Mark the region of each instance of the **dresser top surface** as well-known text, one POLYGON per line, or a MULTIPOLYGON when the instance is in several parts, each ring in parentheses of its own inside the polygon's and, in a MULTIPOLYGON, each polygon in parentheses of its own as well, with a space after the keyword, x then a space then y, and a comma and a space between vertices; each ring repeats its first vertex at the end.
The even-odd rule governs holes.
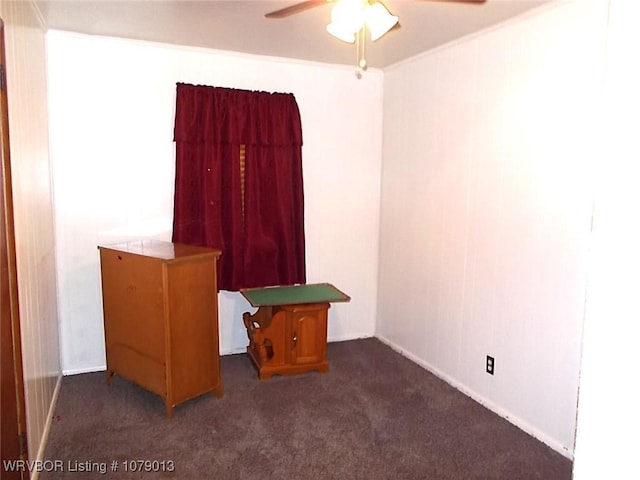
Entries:
POLYGON ((112 250, 165 260, 177 260, 184 258, 198 256, 220 256, 221 251, 217 249, 208 248, 184 244, 174 243, 151 239, 145 239, 108 245, 99 245, 98 249, 112 250))

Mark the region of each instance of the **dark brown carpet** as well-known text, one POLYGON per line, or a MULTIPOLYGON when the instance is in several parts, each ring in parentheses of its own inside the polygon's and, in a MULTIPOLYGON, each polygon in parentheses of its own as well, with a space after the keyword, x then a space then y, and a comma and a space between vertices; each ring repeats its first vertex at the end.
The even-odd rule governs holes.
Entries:
MULTIPOLYGON (((278 377, 259 382, 247 355, 223 356, 221 362, 225 393, 219 400, 209 394, 176 407, 173 420, 167 420, 161 399, 117 376, 109 389, 103 372, 64 377, 45 454, 47 460, 58 461, 64 471, 41 473, 40 479, 143 478, 268 480, 273 479, 394 479, 451 479, 558 480, 571 478, 572 462, 405 358, 374 338, 328 344, 330 373, 278 377), (124 472, 124 460, 131 467, 131 460, 172 462, 173 472, 124 472), (112 471, 112 462, 118 461, 118 471, 112 471), (106 466, 106 475, 98 470, 106 466)), ((148 463, 149 470, 161 469, 161 463, 148 463)))

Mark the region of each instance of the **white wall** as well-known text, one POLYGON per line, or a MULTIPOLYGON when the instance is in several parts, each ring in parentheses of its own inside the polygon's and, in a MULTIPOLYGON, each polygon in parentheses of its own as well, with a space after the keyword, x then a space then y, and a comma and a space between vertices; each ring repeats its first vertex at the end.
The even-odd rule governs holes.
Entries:
MULTIPOLYGON (((291 61, 51 31, 47 35, 49 70, 51 139, 54 185, 63 372, 72 373, 101 369, 105 367, 100 282, 97 245, 142 237, 171 239, 174 180, 174 145, 172 140, 176 82, 180 82, 256 90, 290 92, 296 96, 301 112, 304 142, 303 150, 308 282, 331 282, 351 296, 351 303, 332 305, 329 320, 329 341, 372 336, 375 330, 382 123, 382 72, 371 70, 359 81, 355 79, 352 68, 291 61)), ((220 292, 221 353, 243 352, 248 342, 240 316, 251 307, 238 293, 220 292)))
POLYGON ((41 457, 50 419, 50 412, 56 392, 56 386, 61 375, 55 276, 53 213, 48 145, 47 112, 46 58, 44 26, 31 2, 12 2, 0 1, 0 15, 5 23, 6 61, 11 164, 18 286, 29 459, 34 460, 41 457))
POLYGON ((637 114, 640 109, 640 61, 637 53, 640 37, 637 20, 640 16, 640 3, 633 0, 611 0, 607 45, 606 89, 603 103, 600 158, 595 206, 592 254, 586 310, 583 356, 581 375, 574 471, 574 480, 622 479, 638 477, 638 432, 640 428, 640 411, 637 406, 640 389, 640 304, 638 300, 638 272, 640 268, 640 217, 637 212, 640 202, 640 151, 637 114))
POLYGON ((385 70, 383 170, 379 300, 377 334, 385 341, 570 458, 573 452, 593 191, 591 175, 602 78, 606 1, 558 2, 486 32, 385 70), (496 358, 495 376, 485 373, 486 354, 496 358))

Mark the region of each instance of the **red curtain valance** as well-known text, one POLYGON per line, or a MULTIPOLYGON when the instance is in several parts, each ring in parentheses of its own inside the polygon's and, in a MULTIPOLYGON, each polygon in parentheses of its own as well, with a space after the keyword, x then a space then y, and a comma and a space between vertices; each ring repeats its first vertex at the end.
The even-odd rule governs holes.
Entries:
POLYGON ((176 119, 174 131, 174 141, 179 142, 271 146, 302 146, 302 136, 300 116, 296 100, 293 94, 283 93, 253 92, 235 89, 177 83, 177 98, 176 119))

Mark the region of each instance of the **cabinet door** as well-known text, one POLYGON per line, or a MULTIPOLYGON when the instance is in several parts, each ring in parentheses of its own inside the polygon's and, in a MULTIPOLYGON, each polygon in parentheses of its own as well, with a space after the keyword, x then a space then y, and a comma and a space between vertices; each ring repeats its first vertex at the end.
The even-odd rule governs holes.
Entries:
POLYGON ((326 358, 327 316, 327 311, 326 307, 321 307, 323 308, 294 310, 292 313, 292 338, 291 363, 296 364, 307 364, 324 362, 326 358))

